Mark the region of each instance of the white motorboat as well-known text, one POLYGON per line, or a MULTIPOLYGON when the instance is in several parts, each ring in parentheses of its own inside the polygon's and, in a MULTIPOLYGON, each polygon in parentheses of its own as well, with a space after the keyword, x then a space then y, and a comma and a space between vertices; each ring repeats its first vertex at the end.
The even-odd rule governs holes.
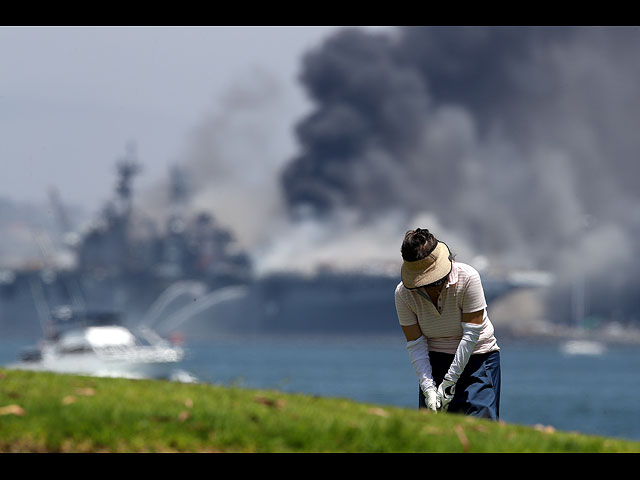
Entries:
POLYGON ((171 379, 182 372, 177 368, 184 357, 184 351, 180 346, 171 344, 149 329, 141 329, 136 335, 126 327, 116 324, 81 324, 50 336, 34 348, 30 348, 23 351, 20 362, 6 366, 10 368, 49 371, 100 376, 135 378, 158 378, 171 379))
POLYGON ((596 341, 586 340, 569 340, 561 345, 561 350, 564 354, 571 355, 601 355, 605 352, 606 348, 602 343, 596 341))

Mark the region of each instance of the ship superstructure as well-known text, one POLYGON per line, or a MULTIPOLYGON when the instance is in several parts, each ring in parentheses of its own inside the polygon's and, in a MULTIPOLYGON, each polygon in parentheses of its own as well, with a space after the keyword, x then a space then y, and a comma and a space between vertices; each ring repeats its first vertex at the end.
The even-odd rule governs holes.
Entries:
MULTIPOLYGON (((46 332, 56 311, 69 308, 76 316, 103 312, 118 312, 124 323, 134 328, 161 293, 180 281, 199 281, 210 291, 229 286, 246 284, 252 277, 249 256, 239 248, 232 232, 218 223, 211 212, 191 212, 184 208, 188 194, 185 170, 175 166, 170 173, 169 201, 163 226, 135 208, 133 182, 142 169, 138 160, 135 145, 128 144, 124 155, 116 163, 117 175, 113 198, 107 202, 96 219, 79 232, 64 231, 66 237, 74 239, 67 244, 75 260, 68 266, 57 266, 43 247, 43 263, 34 267, 2 271, 0 286, 0 327, 6 335, 34 336, 38 332, 46 332)), ((64 218, 61 228, 69 231, 71 222, 66 217, 56 192, 51 191, 60 219, 64 218)))

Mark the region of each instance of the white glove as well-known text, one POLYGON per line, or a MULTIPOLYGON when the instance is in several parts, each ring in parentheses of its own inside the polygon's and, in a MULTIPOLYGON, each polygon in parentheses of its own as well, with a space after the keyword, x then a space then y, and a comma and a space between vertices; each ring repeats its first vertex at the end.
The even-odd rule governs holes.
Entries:
POLYGON ((450 381, 445 379, 439 386, 437 390, 437 399, 438 409, 447 412, 449 404, 453 398, 455 394, 455 382, 450 381))
POLYGON ((453 398, 455 393, 455 386, 471 356, 479 339, 482 329, 482 324, 475 324, 467 322, 462 322, 463 335, 456 351, 454 358, 448 371, 437 390, 442 411, 447 411, 449 404, 453 398))
POLYGON ((438 394, 435 388, 429 388, 424 392, 425 398, 425 404, 428 409, 436 413, 439 408, 440 410, 440 405, 439 401, 438 394))
POLYGON ((429 358, 428 343, 426 337, 421 336, 417 339, 407 342, 407 349, 409 353, 412 365, 416 374, 420 387, 426 398, 429 390, 435 391, 436 387, 432 374, 432 369, 429 358))

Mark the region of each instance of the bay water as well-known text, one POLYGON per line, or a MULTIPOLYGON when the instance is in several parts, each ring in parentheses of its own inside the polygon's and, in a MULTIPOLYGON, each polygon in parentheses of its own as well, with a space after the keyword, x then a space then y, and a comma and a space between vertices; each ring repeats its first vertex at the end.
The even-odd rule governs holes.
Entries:
MULTIPOLYGON (((356 401, 415 409, 418 401, 417 382, 401 335, 388 337, 324 336, 320 337, 287 337, 260 336, 244 338, 228 337, 204 341, 191 341, 184 345, 186 356, 180 368, 205 383, 304 393, 321 396, 349 398, 356 401)), ((609 346, 601 355, 570 355, 562 352, 560 344, 554 342, 534 343, 524 342, 501 342, 502 387, 500 417, 507 423, 552 426, 557 430, 571 431, 640 441, 640 346, 609 346)), ((15 362, 21 348, 27 346, 23 340, 0 340, 0 366, 15 362)))

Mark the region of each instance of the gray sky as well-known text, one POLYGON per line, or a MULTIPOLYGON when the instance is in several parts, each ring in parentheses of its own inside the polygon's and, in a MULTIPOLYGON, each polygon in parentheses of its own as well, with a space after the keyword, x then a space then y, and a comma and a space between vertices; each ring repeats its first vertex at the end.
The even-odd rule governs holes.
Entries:
MULTIPOLYGON (((269 75, 281 84, 282 106, 280 122, 292 125, 309 107, 304 94, 296 79, 302 53, 316 46, 337 27, 0 27, 0 164, 2 168, 0 196, 19 201, 47 202, 47 188, 56 186, 65 202, 81 204, 90 211, 97 209, 110 197, 115 179, 114 163, 124 152, 127 140, 135 140, 144 172, 136 181, 140 189, 166 176, 169 165, 177 161, 184 150, 188 135, 203 117, 216 108, 217 100, 240 79, 249 78, 258 70, 269 75)), ((283 154, 291 150, 293 139, 290 129, 283 130, 281 139, 283 154)))

